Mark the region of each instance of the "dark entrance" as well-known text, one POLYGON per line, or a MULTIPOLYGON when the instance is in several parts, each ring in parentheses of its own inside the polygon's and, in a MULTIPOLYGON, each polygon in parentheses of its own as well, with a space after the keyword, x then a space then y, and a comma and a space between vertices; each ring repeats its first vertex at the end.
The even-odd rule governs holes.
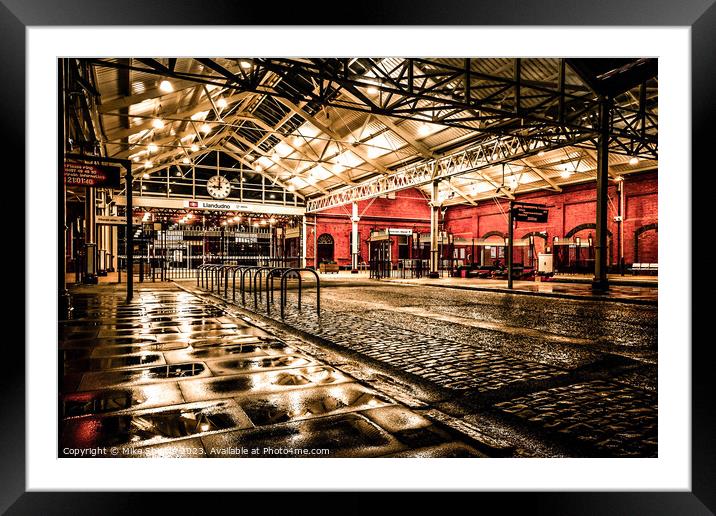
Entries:
POLYGON ((326 262, 330 262, 334 260, 334 239, 330 234, 324 233, 319 236, 317 240, 317 253, 318 263, 326 262))

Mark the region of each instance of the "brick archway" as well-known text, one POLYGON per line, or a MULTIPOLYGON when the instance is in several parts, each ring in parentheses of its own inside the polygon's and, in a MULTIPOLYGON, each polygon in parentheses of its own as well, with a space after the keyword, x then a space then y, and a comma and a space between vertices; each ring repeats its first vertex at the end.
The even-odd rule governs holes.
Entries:
POLYGON ((647 224, 638 228, 634 232, 634 259, 633 263, 640 263, 639 258, 639 237, 644 233, 653 230, 658 233, 658 223, 650 223, 652 224, 647 224))
MULTIPOLYGON (((565 239, 568 239, 579 232, 586 229, 592 229, 596 231, 596 223, 585 223, 574 227, 565 235, 565 239)), ((608 236, 612 237, 612 232, 607 229, 608 236)))
POLYGON ((492 236, 499 236, 505 239, 508 235, 504 233, 497 231, 490 231, 486 233, 480 238, 485 239, 486 239, 492 236))

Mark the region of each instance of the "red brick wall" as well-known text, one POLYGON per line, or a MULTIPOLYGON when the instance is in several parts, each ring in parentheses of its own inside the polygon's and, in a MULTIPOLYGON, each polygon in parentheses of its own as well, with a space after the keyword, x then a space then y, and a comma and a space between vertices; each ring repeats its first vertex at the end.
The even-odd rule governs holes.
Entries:
MULTIPOLYGON (((369 261, 368 239, 371 230, 383 230, 387 228, 409 228, 424 233, 430 231, 430 211, 427 198, 420 190, 410 189, 396 193, 396 199, 380 198, 358 202, 358 212, 360 219, 358 225, 361 260, 369 261)), ((315 265, 314 243, 317 237, 325 233, 330 234, 334 240, 334 260, 340 265, 346 267, 351 265, 351 205, 344 205, 319 212, 316 217, 316 226, 311 225, 314 221, 314 217, 309 215, 307 219, 307 266, 315 265)), ((392 256, 398 257, 397 238, 393 238, 392 256)))
MULTIPOLYGON (((582 224, 594 224, 596 217, 596 202, 595 183, 564 187, 562 192, 539 191, 518 196, 518 200, 543 204, 549 207, 549 218, 547 224, 519 222, 515 223, 515 238, 521 238, 531 232, 547 232, 549 241, 555 236, 562 238, 582 224)), ((379 198, 358 203, 361 260, 368 261, 368 239, 371 229, 408 228, 427 233, 430 227, 428 199, 420 190, 411 189, 396 193, 396 199, 379 198)), ((625 204, 624 223, 624 257, 626 265, 634 262, 635 244, 635 232, 641 227, 658 222, 658 182, 657 171, 626 176, 624 183, 625 204)), ((448 208, 443 222, 444 228, 455 237, 468 238, 480 238, 492 231, 507 232, 507 201, 481 201, 477 206, 460 205, 448 208)), ((316 226, 309 225, 314 222, 313 216, 308 216, 307 262, 309 266, 315 263, 314 241, 317 236, 327 232, 334 238, 334 259, 342 266, 350 266, 351 206, 347 205, 326 210, 317 215, 316 226)), ((616 264, 619 253, 617 242, 618 224, 613 220, 617 213, 617 183, 609 182, 608 227, 611 234, 611 263, 616 264)), ((658 230, 653 229, 639 234, 638 258, 640 262, 658 262, 658 230)), ((589 234, 596 236, 593 227, 574 232, 571 236, 586 240, 589 234)), ((544 252, 542 240, 536 238, 537 252, 544 252)), ((394 239, 392 252, 394 257, 398 256, 397 239, 394 239)))
MULTIPOLYGON (((549 209, 548 223, 536 223, 516 222, 515 227, 515 239, 534 231, 546 231, 550 240, 555 236, 563 238, 575 228, 583 224, 594 224, 596 217, 596 200, 595 183, 564 187, 562 192, 538 191, 519 196, 517 200, 545 204, 549 209)), ((658 223, 658 182, 657 171, 627 176, 624 182, 625 205, 624 222, 624 263, 631 264, 634 259, 635 231, 645 225, 658 223)), ((455 206, 448 209, 444 222, 446 230, 458 238, 482 238, 486 233, 494 231, 507 233, 507 219, 508 201, 481 201, 477 206, 455 206)), ((611 263, 617 263, 618 257, 617 234, 619 225, 613 220, 617 213, 617 183, 609 182, 608 227, 612 234, 611 251, 611 263)), ((657 229, 640 233, 638 254, 640 262, 658 262, 657 255, 658 244, 657 229)), ((595 229, 589 228, 577 232, 570 236, 586 239, 590 233, 595 237, 595 229)))

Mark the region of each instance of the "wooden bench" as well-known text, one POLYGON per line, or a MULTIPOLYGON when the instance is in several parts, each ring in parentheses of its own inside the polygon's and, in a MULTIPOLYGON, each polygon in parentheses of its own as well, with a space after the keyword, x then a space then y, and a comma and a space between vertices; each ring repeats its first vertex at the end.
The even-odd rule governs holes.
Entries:
POLYGON ((629 269, 632 275, 643 274, 658 274, 658 263, 634 263, 629 269))
POLYGON ((339 265, 336 263, 323 263, 319 264, 319 271, 322 273, 338 273, 339 271, 339 265))

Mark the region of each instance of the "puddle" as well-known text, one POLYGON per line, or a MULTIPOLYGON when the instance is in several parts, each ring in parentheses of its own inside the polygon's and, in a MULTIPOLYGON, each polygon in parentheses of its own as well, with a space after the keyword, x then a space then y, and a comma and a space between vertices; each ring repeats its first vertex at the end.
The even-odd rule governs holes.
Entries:
POLYGON ((318 457, 356 457, 370 455, 382 455, 399 451, 401 447, 389 434, 362 416, 355 414, 344 414, 250 430, 234 432, 227 432, 201 437, 208 456, 219 457, 279 457, 284 458, 299 457, 303 458, 318 457), (330 453, 318 455, 298 453, 302 450, 316 450, 325 448, 330 453), (258 448, 258 455, 244 455, 240 453, 241 448, 258 448))
POLYGON ((180 379, 209 374, 204 364, 199 362, 191 363, 167 365, 145 368, 132 369, 120 371, 94 372, 85 374, 80 383, 80 390, 92 389, 116 385, 168 380, 180 380, 180 379))
POLYGON ((387 405, 391 403, 387 398, 375 394, 356 384, 344 384, 335 387, 298 390, 277 394, 248 398, 244 400, 237 400, 244 411, 256 426, 262 426, 294 420, 305 419, 322 416, 329 414, 367 409, 387 405))
POLYGON ((98 391, 89 391, 73 393, 62 396, 60 404, 61 410, 61 417, 73 417, 111 412, 130 409, 147 408, 153 406, 178 404, 184 402, 177 384, 163 384, 161 385, 150 385, 98 391))
POLYGON ((287 356, 261 357, 232 360, 221 360, 208 363, 209 368, 216 374, 224 374, 239 371, 251 371, 264 369, 298 367, 310 364, 311 360, 305 357, 292 355, 285 355, 287 356))
POLYGON ((247 428, 251 426, 245 415, 230 401, 196 404, 167 408, 146 410, 123 415, 93 416, 66 420, 63 425, 60 447, 87 448, 143 443, 149 444, 211 432, 236 428, 247 428))

